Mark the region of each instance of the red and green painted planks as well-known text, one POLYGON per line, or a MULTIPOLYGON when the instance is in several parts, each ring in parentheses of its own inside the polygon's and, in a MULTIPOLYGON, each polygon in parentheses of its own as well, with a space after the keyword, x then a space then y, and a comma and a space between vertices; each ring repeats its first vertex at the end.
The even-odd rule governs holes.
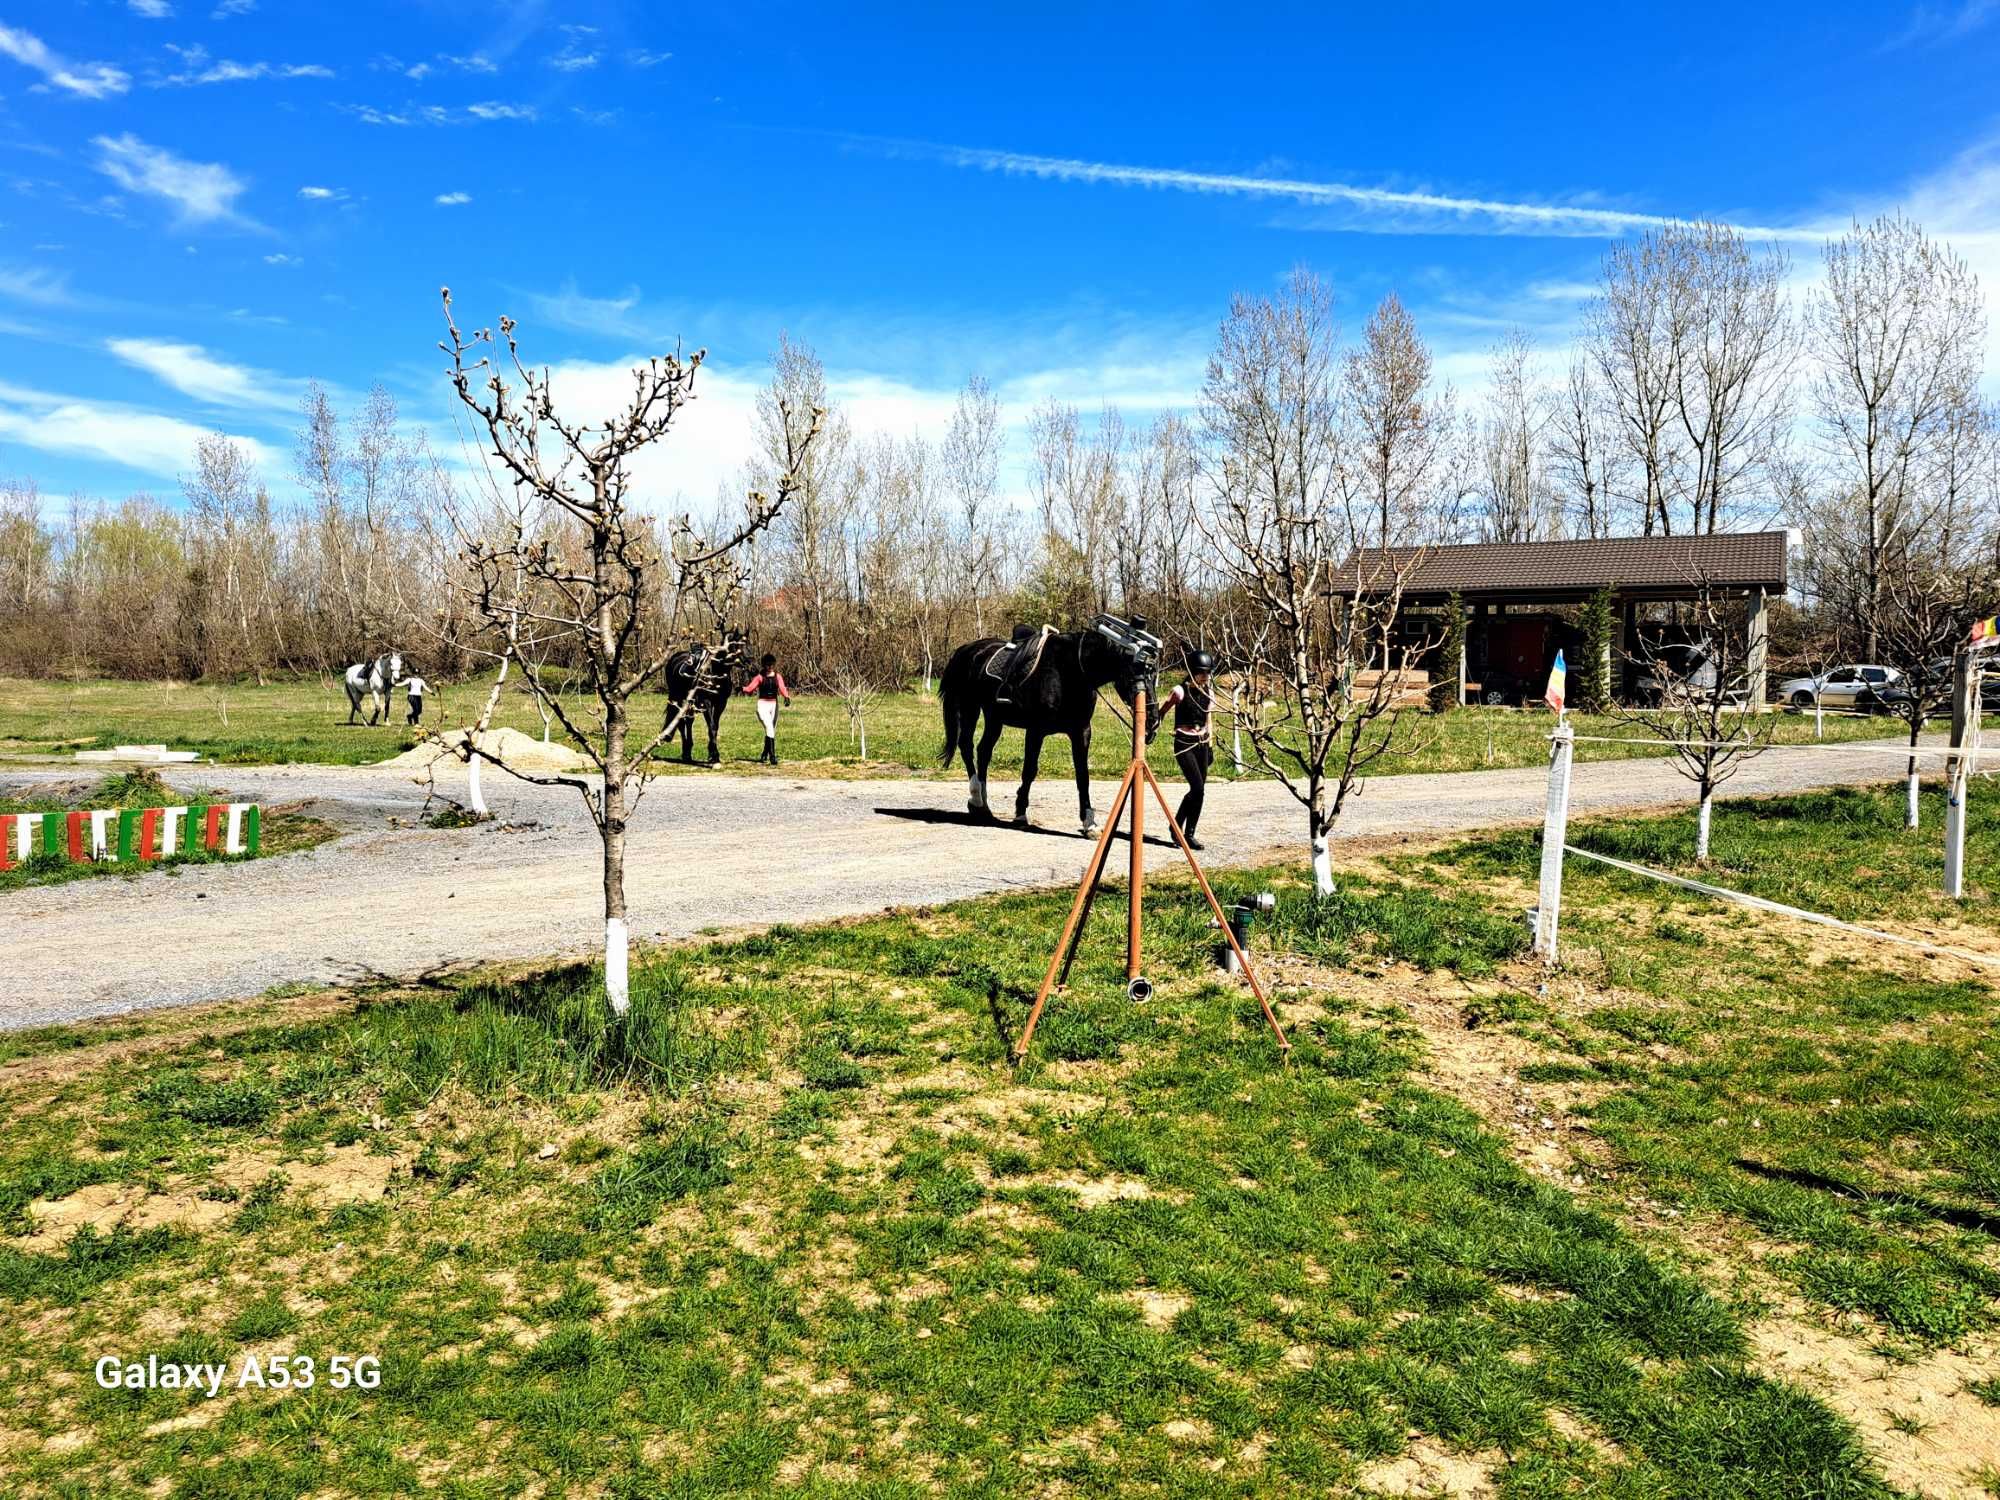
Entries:
POLYGON ((64 812, 0 814, 0 872, 17 868, 39 855, 53 855, 71 861, 151 862, 199 850, 228 855, 255 856, 261 851, 261 807, 251 803, 218 803, 161 808, 79 810, 64 812))

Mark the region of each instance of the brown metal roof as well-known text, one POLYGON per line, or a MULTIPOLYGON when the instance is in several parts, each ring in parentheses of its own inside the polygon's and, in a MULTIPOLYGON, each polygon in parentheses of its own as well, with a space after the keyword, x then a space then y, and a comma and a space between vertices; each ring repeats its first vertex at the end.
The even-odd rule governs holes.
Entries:
POLYGON ((1724 589, 1758 588, 1781 594, 1787 586, 1787 532, 1780 530, 1756 533, 1612 538, 1519 543, 1481 543, 1366 551, 1349 559, 1343 570, 1352 579, 1357 563, 1364 575, 1410 568, 1405 593, 1433 594, 1550 596, 1615 588, 1622 592, 1664 594, 1691 592, 1703 582, 1724 589))

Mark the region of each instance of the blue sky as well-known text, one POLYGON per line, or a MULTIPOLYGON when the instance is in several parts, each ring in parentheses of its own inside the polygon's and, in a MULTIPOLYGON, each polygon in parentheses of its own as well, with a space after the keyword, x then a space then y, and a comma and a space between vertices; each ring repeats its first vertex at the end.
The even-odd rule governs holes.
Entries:
POLYGON ((1332 280, 1352 329, 1387 289, 1401 292, 1455 382, 1476 389, 1487 349, 1513 323, 1558 351, 1607 243, 1660 215, 1722 217, 1784 242, 1804 290, 1823 234, 1854 216, 1902 206, 1952 242, 2000 288, 2000 0, 1535 8, 1470 5, 870 8, 403 2, 287 5, 274 0, 0 0, 0 476, 33 476, 46 493, 172 494, 200 430, 240 435, 283 491, 299 388, 316 377, 350 403, 377 380, 450 451, 458 442, 435 348, 441 284, 475 326, 509 311, 579 402, 608 400, 627 359, 684 341, 712 351, 704 398, 648 482, 705 503, 743 457, 751 396, 781 329, 818 348, 857 427, 941 425, 956 386, 974 370, 993 380, 1014 423, 1047 394, 1137 418, 1193 400, 1212 331, 1233 290, 1263 291, 1301 262, 1332 280))

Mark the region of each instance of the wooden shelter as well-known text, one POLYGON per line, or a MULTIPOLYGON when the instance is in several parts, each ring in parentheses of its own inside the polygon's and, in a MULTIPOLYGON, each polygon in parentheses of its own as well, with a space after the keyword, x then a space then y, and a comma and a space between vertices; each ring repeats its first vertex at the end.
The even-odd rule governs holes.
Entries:
POLYGON ((1506 680, 1510 692, 1546 673, 1556 648, 1555 613, 1582 604, 1600 591, 1610 591, 1619 617, 1617 648, 1629 664, 1639 648, 1640 613, 1645 606, 1696 599, 1705 587, 1714 597, 1745 600, 1748 701, 1761 706, 1767 697, 1768 600, 1787 590, 1788 531, 1750 533, 1581 539, 1522 543, 1476 543, 1372 550, 1350 558, 1343 573, 1387 580, 1393 573, 1404 572, 1404 604, 1412 610, 1440 611, 1455 594, 1468 609, 1465 678, 1484 683, 1506 680))

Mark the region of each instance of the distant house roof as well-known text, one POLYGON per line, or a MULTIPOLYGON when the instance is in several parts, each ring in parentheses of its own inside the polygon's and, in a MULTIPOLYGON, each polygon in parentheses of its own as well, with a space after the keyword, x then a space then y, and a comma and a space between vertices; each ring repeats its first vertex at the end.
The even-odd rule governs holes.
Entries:
POLYGON ((1403 587, 1406 595, 1459 593, 1467 598, 1509 596, 1525 599, 1552 599, 1588 594, 1607 587, 1626 594, 1659 598, 1691 594, 1703 583, 1724 590, 1756 588, 1779 594, 1787 587, 1787 533, 1781 530, 1755 533, 1611 538, 1517 543, 1478 543, 1366 551, 1348 560, 1343 572, 1411 569, 1403 587))

